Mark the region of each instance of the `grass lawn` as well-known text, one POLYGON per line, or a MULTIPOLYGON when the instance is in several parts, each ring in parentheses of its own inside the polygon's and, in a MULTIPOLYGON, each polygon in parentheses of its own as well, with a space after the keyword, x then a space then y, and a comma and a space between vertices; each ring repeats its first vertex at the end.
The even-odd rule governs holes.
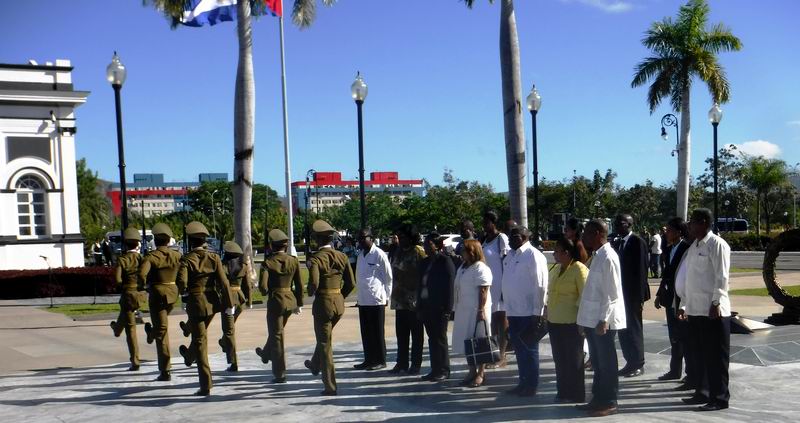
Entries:
POLYGON ((741 268, 733 267, 730 269, 730 273, 749 273, 758 272, 758 273, 762 272, 762 268, 741 268))
POLYGON ((50 312, 63 314, 69 317, 77 317, 100 314, 114 313, 118 313, 120 309, 119 304, 114 303, 112 304, 94 304, 57 305, 53 307, 42 307, 42 309, 50 312))
MULTIPOLYGON (((731 290, 730 293, 731 295, 754 296, 770 296, 766 288, 752 288, 750 289, 743 289, 731 290)), ((786 286, 782 287, 787 293, 793 296, 797 296, 800 295, 800 285, 795 285, 791 286, 786 286)))

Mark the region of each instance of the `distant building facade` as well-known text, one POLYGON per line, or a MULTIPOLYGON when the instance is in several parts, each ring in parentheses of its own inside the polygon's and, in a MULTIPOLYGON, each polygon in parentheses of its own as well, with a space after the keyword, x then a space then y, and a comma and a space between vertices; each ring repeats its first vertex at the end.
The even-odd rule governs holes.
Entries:
POLYGON ((84 265, 83 237, 80 232, 75 147, 76 123, 74 109, 86 102, 89 92, 75 90, 71 79, 72 67, 69 60, 58 60, 53 64, 38 65, 33 60, 27 64, 0 64, 0 270, 17 269, 40 269, 50 267, 79 267, 84 265))
MULTIPOLYGON (((228 182, 228 173, 205 173, 199 174, 197 182, 164 182, 164 174, 148 173, 146 174, 133 174, 133 183, 127 182, 126 187, 126 194, 129 202, 128 207, 129 212, 149 217, 191 209, 188 204, 188 192, 199 187, 204 182, 222 181, 228 182)), ((106 194, 111 201, 113 212, 115 216, 121 215, 122 206, 120 184, 112 183, 106 194)))
MULTIPOLYGON (((342 180, 341 172, 316 172, 310 181, 296 181, 291 184, 293 206, 294 210, 303 210, 307 208, 313 211, 318 212, 330 207, 340 206, 351 199, 359 200, 359 180, 342 180)), ((371 172, 369 180, 365 180, 365 193, 387 192, 393 197, 401 199, 413 195, 423 196, 425 192, 423 179, 399 179, 399 172, 371 172)))

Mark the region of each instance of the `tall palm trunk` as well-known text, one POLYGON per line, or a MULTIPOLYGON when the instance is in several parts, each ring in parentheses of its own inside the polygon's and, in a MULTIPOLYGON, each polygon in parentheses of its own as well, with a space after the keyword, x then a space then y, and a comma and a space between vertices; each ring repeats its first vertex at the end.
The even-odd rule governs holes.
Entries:
POLYGON ((252 257, 251 233, 251 211, 253 167, 255 92, 253 71, 252 48, 251 12, 250 1, 238 1, 237 6, 237 30, 239 49, 235 91, 234 122, 234 184, 233 188, 234 204, 234 222, 235 240, 242 248, 245 256, 252 257))
POLYGON ((523 226, 527 226, 527 199, 526 188, 524 124, 522 108, 519 43, 514 10, 513 0, 502 0, 501 7, 500 34, 499 38, 502 88, 505 145, 506 153, 509 199, 511 218, 523 226))
POLYGON ((681 142, 678 150, 678 166, 677 185, 676 189, 677 195, 677 216, 687 220, 688 212, 689 188, 690 179, 689 175, 690 163, 691 144, 690 129, 691 125, 690 118, 690 91, 688 85, 684 90, 682 95, 680 131, 681 133, 681 142))

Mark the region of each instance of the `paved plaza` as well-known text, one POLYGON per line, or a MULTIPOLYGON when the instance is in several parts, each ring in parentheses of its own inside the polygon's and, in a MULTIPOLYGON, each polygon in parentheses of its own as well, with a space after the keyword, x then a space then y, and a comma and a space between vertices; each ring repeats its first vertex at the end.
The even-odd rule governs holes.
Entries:
MULTIPOLYGON (((270 366, 261 364, 252 349, 262 344, 266 335, 263 307, 246 311, 237 324, 240 372, 226 374, 224 356, 215 343, 219 336, 219 319, 212 323, 209 339, 214 385, 211 397, 201 398, 191 395, 198 389, 196 367, 186 368, 177 353, 177 346, 188 341, 180 335, 177 322, 186 317, 180 311, 171 316, 170 336, 173 355, 173 381, 165 383, 154 382, 157 372, 153 345, 144 344, 144 332, 139 325, 140 356, 145 360, 139 372, 129 372, 124 339, 111 336, 107 316, 77 321, 18 302, 0 302, 0 330, 3 340, 0 350, 0 421, 73 422, 98 421, 176 421, 201 418, 205 421, 353 421, 484 421, 557 420, 584 417, 570 405, 554 404, 555 374, 547 337, 541 345, 542 366, 540 388, 536 398, 519 398, 502 393, 516 384, 515 362, 505 369, 487 371, 487 385, 476 390, 457 386, 467 370, 463 359, 455 357, 452 378, 444 383, 421 382, 418 376, 390 376, 384 371, 368 372, 351 369, 362 359, 356 308, 347 308, 344 318, 334 332, 339 396, 321 397, 322 383, 301 364, 311 355, 313 344, 310 310, 290 319, 287 329, 288 384, 271 384, 270 366)), ((647 366, 644 377, 621 380, 620 413, 604 421, 730 421, 783 422, 795 421, 800 408, 796 397, 800 391, 800 363, 795 359, 765 361, 758 365, 731 357, 731 408, 720 412, 699 413, 680 401, 684 393, 673 392, 676 382, 657 382, 656 378, 667 370, 669 349, 661 310, 646 309, 647 366)), ((771 351, 776 346, 799 345, 800 331, 792 326, 749 335, 732 335, 732 351, 749 345, 751 351, 771 351)), ((749 317, 766 316, 780 309, 767 297, 733 297, 734 309, 752 311, 744 314, 749 317)), ((390 362, 394 358, 393 313, 387 313, 386 327, 390 362)), ((758 275, 732 277, 733 288, 757 286, 758 275)), ((587 373, 587 390, 591 382, 591 373, 587 373)), ((796 279, 798 273, 784 275, 796 279)))

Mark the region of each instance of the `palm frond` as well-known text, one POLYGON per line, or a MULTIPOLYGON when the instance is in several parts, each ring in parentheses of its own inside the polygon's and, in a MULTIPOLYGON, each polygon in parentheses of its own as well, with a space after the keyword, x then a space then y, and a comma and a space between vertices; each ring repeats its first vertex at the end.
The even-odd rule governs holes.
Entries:
POLYGON ((711 95, 713 101, 722 104, 729 100, 730 92, 730 85, 727 79, 725 71, 714 54, 710 52, 705 52, 699 55, 695 64, 695 70, 700 79, 705 82, 711 95))
POLYGON ((742 46, 742 42, 739 38, 732 34, 731 30, 723 24, 719 23, 714 26, 711 30, 705 34, 701 41, 702 47, 706 50, 715 53, 741 50, 742 46))
POLYGON ((669 57, 655 57, 649 57, 645 59, 636 66, 633 79, 630 86, 633 88, 646 84, 650 80, 654 78, 672 65, 673 59, 669 57))
MULTIPOLYGON (((472 9, 475 3, 475 0, 460 0, 463 1, 468 8, 472 9)), ((491 4, 494 3, 494 0, 489 0, 487 1, 491 4)))
POLYGON ((641 41, 643 45, 654 52, 659 55, 672 55, 675 51, 682 43, 680 38, 680 32, 677 27, 670 18, 666 18, 661 21, 653 23, 649 29, 645 33, 641 41))
MULTIPOLYGON (((292 19, 295 24, 302 29, 309 27, 313 23, 316 18, 316 0, 295 0, 293 6, 292 15, 292 19)), ((335 4, 337 0, 322 0, 323 5, 327 6, 331 6, 335 4)))
POLYGON ((662 100, 670 95, 672 83, 674 77, 675 63, 671 63, 659 72, 650 86, 648 92, 648 98, 647 98, 649 109, 651 114, 655 111, 660 104, 662 100))

